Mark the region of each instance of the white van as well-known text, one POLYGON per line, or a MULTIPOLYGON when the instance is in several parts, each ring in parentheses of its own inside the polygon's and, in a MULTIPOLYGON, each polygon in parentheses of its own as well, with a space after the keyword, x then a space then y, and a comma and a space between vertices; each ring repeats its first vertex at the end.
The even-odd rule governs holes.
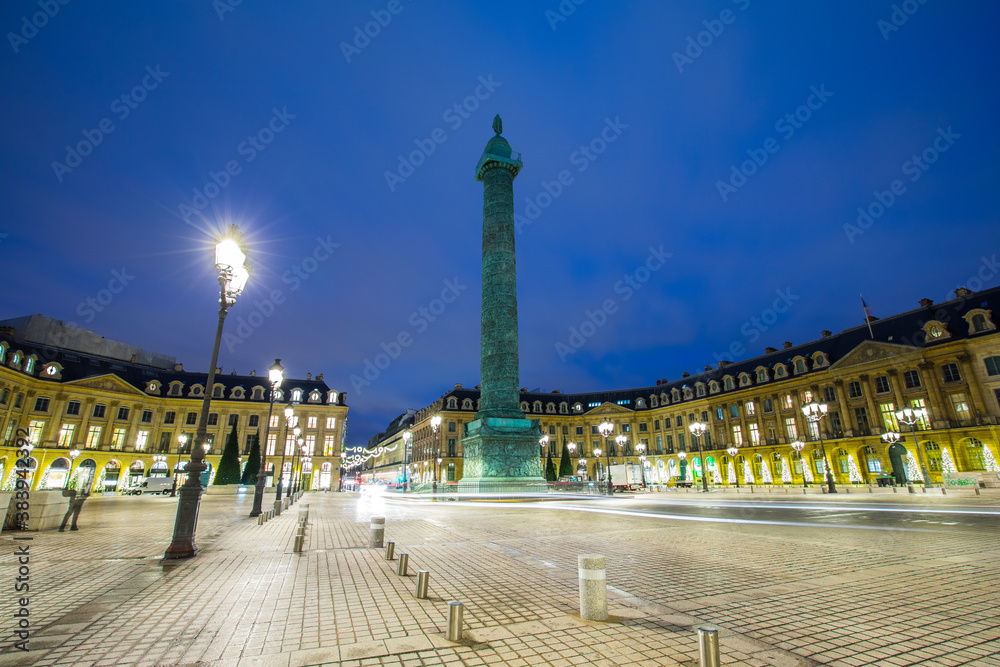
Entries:
POLYGON ((139 485, 131 489, 130 493, 134 495, 153 494, 169 495, 173 487, 173 478, 169 477, 144 478, 139 485))

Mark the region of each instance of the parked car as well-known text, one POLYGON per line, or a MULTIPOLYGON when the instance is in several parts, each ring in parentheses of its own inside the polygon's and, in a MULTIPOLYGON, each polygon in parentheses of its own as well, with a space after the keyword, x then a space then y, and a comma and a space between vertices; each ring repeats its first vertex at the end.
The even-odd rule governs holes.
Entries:
POLYGON ((129 495, 155 494, 170 495, 174 482, 172 477, 154 477, 152 478, 145 478, 138 486, 134 487, 129 490, 129 495))

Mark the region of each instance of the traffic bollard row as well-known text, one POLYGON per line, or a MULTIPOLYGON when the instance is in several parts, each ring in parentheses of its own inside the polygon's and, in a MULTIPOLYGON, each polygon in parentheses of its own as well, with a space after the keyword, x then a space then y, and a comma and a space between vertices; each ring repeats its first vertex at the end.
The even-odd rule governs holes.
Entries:
POLYGON ((416 588, 415 597, 419 599, 427 599, 428 595, 429 581, 429 571, 425 570, 418 570, 417 575, 416 588))
POLYGON ((399 555, 397 574, 400 576, 408 576, 408 553, 402 551, 399 555))

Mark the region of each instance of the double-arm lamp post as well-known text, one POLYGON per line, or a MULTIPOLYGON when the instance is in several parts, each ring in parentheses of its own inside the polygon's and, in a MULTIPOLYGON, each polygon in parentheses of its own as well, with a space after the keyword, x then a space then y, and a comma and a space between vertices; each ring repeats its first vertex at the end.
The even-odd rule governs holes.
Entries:
POLYGON ((708 472, 701 452, 700 439, 707 430, 707 424, 700 422, 693 422, 688 426, 696 447, 699 453, 698 460, 701 471, 703 489, 704 493, 708 491, 707 480, 707 476, 708 472))
MULTIPOLYGON (((612 477, 610 466, 610 451, 608 445, 608 439, 614 431, 614 425, 608 421, 604 421, 598 426, 599 432, 602 436, 604 440, 604 447, 606 458, 607 488, 607 495, 613 495, 612 477)), ((595 455, 600 456, 600 452, 595 452, 595 455)))
POLYGON ((805 443, 799 440, 795 440, 790 444, 794 451, 796 451, 799 457, 800 463, 803 469, 803 487, 808 489, 808 483, 805 469, 807 462, 803 458, 801 453, 805 446, 805 443))
POLYGON ((265 441, 260 446, 260 465, 257 475, 254 496, 253 506, 249 516, 254 517, 262 514, 262 504, 266 483, 266 457, 272 411, 277 393, 283 380, 283 368, 280 363, 280 359, 275 358, 275 363, 268 368, 268 377, 271 387, 270 393, 269 410, 265 430, 265 441))
POLYGON ((179 498, 172 541, 165 554, 165 559, 188 558, 198 554, 195 536, 202 492, 201 473, 208 468, 204 462, 207 437, 207 425, 212 397, 224 322, 229 308, 243 291, 249 277, 249 270, 245 263, 246 255, 241 243, 242 238, 236 226, 231 225, 225 236, 217 243, 215 267, 218 273, 218 281, 220 288, 220 305, 217 328, 195 440, 191 453, 191 459, 187 467, 188 476, 186 482, 179 490, 179 498))
POLYGON ((439 453, 440 455, 440 449, 438 445, 438 432, 442 419, 439 415, 435 415, 430 420, 430 424, 434 435, 435 443, 435 447, 432 453, 435 460, 434 471, 434 477, 432 483, 432 493, 436 493, 437 489, 437 463, 440 462, 439 453))
POLYGON ((728 455, 729 454, 732 467, 736 481, 736 487, 740 489, 739 478, 742 472, 737 465, 737 461, 736 457, 739 451, 736 446, 731 446, 726 450, 728 455))
POLYGON ((640 442, 636 444, 635 449, 639 456, 642 487, 645 491, 646 487, 645 475, 644 471, 647 458, 644 454, 646 447, 644 443, 640 442))
POLYGON ((276 489, 275 502, 275 514, 280 513, 280 507, 282 492, 282 488, 284 484, 284 466, 287 450, 288 430, 292 427, 294 416, 294 409, 292 404, 288 404, 284 409, 285 422, 284 437, 279 440, 282 450, 282 455, 280 464, 280 468, 276 471, 275 480, 276 489))
POLYGON ((916 435, 917 425, 927 418, 927 413, 926 409, 918 409, 906 408, 895 412, 897 420, 909 426, 913 437, 913 445, 917 452, 917 456, 923 479, 923 485, 925 490, 931 488, 931 484, 927 466, 916 435))
POLYGON ((815 425, 818 438, 820 442, 821 451, 824 461, 824 467, 826 474, 827 487, 829 493, 836 493, 835 483, 830 462, 827 457, 823 440, 820 422, 828 413, 828 405, 824 403, 820 403, 813 401, 802 406, 802 412, 810 423, 815 425))

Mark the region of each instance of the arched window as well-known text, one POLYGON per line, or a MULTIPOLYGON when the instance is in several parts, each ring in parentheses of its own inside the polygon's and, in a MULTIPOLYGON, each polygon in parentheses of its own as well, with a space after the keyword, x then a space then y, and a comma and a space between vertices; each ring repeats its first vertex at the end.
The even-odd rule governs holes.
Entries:
POLYGON ((970 469, 975 470, 985 470, 986 467, 983 443, 976 438, 970 438, 966 446, 970 469))
POLYGON ((702 397, 706 395, 706 388, 704 383, 696 383, 696 392, 699 397, 702 397))
POLYGON ((526 401, 522 401, 520 405, 520 407, 521 411, 526 413, 529 412, 529 406, 527 402, 526 401))
POLYGON ((556 413, 555 404, 550 402, 546 404, 546 413, 550 414, 554 414, 556 413))
POLYGON ((447 409, 452 410, 457 409, 458 404, 457 403, 457 399, 454 397, 449 397, 447 400, 447 409))
POLYGON ((740 373, 739 380, 740 386, 746 386, 750 385, 750 379, 748 373, 740 373))
POLYGON ((654 394, 650 396, 650 406, 654 408, 659 406, 658 405, 658 400, 657 396, 654 394))
POLYGON ((795 373, 804 373, 806 370, 805 361, 800 358, 795 360, 795 373))
POLYGON ((220 385, 216 385, 213 389, 213 398, 223 398, 224 387, 220 385))
POLYGON ((669 400, 668 396, 664 391, 660 396, 660 404, 663 405, 667 405, 669 404, 669 400))
POLYGON ((566 402, 561 402, 559 406, 559 413, 562 414, 567 414, 568 412, 568 406, 566 402))
POLYGON ((786 371, 785 366, 780 364, 775 367, 775 377, 783 377, 786 375, 786 371))
POLYGON ((541 401, 534 401, 533 406, 533 412, 538 413, 542 412, 542 405, 541 401))
POLYGON ((472 403, 471 399, 467 398, 463 400, 462 405, 462 409, 471 410, 473 406, 472 407, 472 403))
POLYGON ((643 408, 645 407, 645 403, 644 399, 640 398, 638 398, 636 404, 637 408, 643 408))
POLYGON ((757 379, 758 383, 766 382, 768 378, 766 369, 761 368, 757 370, 757 379))
POLYGON ((292 393, 292 401, 297 403, 302 401, 302 390, 298 389, 294 389, 292 393))
POLYGON ((726 376, 724 379, 724 386, 726 390, 730 390, 734 389, 734 382, 732 376, 726 376))
POLYGON ((263 395, 264 389, 259 386, 253 387, 251 398, 254 400, 263 400, 263 395))

